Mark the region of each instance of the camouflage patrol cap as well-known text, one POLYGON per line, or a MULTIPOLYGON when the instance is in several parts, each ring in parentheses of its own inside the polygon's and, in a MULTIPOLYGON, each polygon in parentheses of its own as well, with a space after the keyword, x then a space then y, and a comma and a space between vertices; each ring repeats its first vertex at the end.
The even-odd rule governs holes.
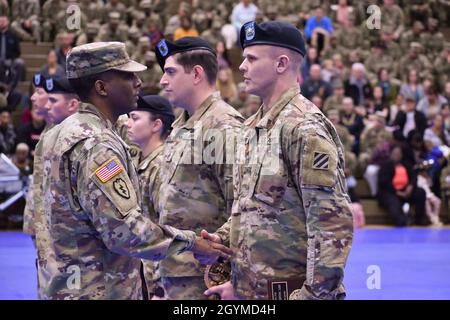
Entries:
POLYGON ((75 47, 67 54, 66 71, 68 79, 74 79, 96 74, 111 70, 116 70, 126 72, 140 72, 146 70, 147 67, 135 61, 131 60, 125 48, 125 44, 120 42, 94 42, 75 47))

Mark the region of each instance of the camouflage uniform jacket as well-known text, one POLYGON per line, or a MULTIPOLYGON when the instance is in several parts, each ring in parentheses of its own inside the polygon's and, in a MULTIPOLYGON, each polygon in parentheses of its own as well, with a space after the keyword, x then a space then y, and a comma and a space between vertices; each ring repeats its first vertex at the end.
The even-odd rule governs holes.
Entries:
MULTIPOLYGON (((213 144, 205 145, 208 140, 208 133, 220 133, 224 139, 232 137, 234 132, 241 127, 243 120, 242 116, 232 107, 226 104, 216 92, 205 100, 196 112, 190 118, 185 110, 173 124, 173 131, 165 141, 164 156, 160 171, 161 183, 159 198, 159 205, 160 223, 182 229, 192 230, 198 233, 203 229, 215 230, 223 224, 230 216, 233 199, 232 164, 213 162, 208 163, 205 154, 213 144)), ((190 252, 182 254, 165 259, 159 263, 159 271, 162 277, 182 277, 203 276, 204 270, 190 252)), ((227 142, 219 144, 215 151, 218 157, 223 153, 222 148, 226 147, 227 142)))
POLYGON ((35 148, 34 160, 33 169, 33 178, 29 186, 28 193, 27 191, 26 205, 24 209, 23 226, 23 232, 32 236, 34 238, 36 233, 35 228, 35 201, 40 201, 40 199, 36 199, 34 195, 34 188, 42 188, 42 182, 43 172, 41 167, 39 167, 39 162, 35 160, 42 156, 42 144, 41 140, 45 133, 49 131, 53 126, 52 124, 47 124, 41 134, 41 138, 35 148))
POLYGON ((77 112, 45 134, 43 140, 41 164, 43 169, 42 189, 35 189, 35 197, 43 199, 39 204, 35 202, 36 212, 43 212, 37 216, 36 227, 36 237, 38 252, 39 295, 41 299, 141 299, 140 258, 156 260, 164 258, 166 254, 171 254, 192 248, 195 233, 191 232, 182 232, 167 226, 159 227, 141 213, 140 194, 135 191, 139 183, 136 170, 132 163, 125 143, 112 129, 112 124, 103 118, 98 110, 90 104, 82 104, 77 112))
MULTIPOLYGON (((159 215, 154 207, 158 202, 158 198, 160 186, 161 183, 159 178, 160 166, 162 159, 163 145, 161 145, 141 161, 137 169, 142 200, 142 213, 156 223, 159 219, 159 215)), ((143 260, 144 270, 144 275, 147 286, 148 292, 153 292, 154 282, 157 277, 155 274, 155 265, 157 265, 156 261, 143 260)))
POLYGON ((231 281, 238 296, 247 299, 268 299, 268 281, 289 278, 300 280, 303 285, 289 298, 294 299, 334 299, 342 297, 344 268, 353 238, 352 213, 344 176, 344 150, 333 126, 318 108, 300 94, 298 87, 293 87, 284 93, 271 109, 262 117, 262 106, 257 113, 245 122, 249 129, 245 136, 245 153, 258 155, 257 161, 235 166, 235 199, 230 220, 216 232, 236 252, 233 260, 231 281), (261 137, 267 131, 268 143, 266 148, 260 146, 253 152, 249 149, 256 133, 261 137))

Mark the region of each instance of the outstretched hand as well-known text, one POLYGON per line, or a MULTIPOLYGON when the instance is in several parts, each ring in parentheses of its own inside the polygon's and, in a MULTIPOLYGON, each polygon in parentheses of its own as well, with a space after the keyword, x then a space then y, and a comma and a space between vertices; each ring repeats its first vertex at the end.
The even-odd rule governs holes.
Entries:
POLYGON ((229 259, 233 253, 231 249, 217 242, 207 239, 209 238, 197 237, 194 245, 192 249, 195 258, 202 264, 212 264, 216 262, 220 258, 225 259, 229 259))

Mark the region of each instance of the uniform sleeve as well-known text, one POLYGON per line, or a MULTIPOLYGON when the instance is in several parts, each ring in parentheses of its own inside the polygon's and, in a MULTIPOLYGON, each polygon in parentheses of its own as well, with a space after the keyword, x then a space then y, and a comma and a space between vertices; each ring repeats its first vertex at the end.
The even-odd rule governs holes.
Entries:
MULTIPOLYGON (((225 199, 226 209, 229 219, 225 222, 223 226, 218 229, 216 233, 221 239, 223 244, 229 244, 229 237, 231 225, 231 219, 232 209, 236 191, 235 188, 236 187, 233 172, 236 161, 232 156, 236 155, 237 141, 237 137, 240 132, 241 126, 240 124, 236 124, 235 126, 227 128, 223 131, 226 133, 224 139, 225 144, 224 148, 225 156, 225 164, 215 165, 215 172, 225 199)), ((213 230, 206 230, 211 232, 213 230)))
POLYGON ((78 156, 72 163, 72 172, 75 172, 76 190, 80 205, 84 211, 89 213, 93 225, 106 245, 110 250, 119 254, 154 260, 159 260, 169 255, 191 249, 195 239, 195 233, 191 231, 181 231, 169 226, 159 226, 143 215, 141 211, 139 196, 130 178, 128 169, 133 170, 135 168, 126 168, 125 161, 121 158, 121 154, 106 145, 98 144, 91 149, 78 156))
POLYGON ((30 183, 30 185, 27 193, 26 202, 23 215, 23 232, 30 235, 34 236, 36 234, 35 230, 34 221, 34 190, 33 183, 30 183))
POLYGON ((351 246, 353 235, 353 221, 349 198, 345 191, 344 164, 343 155, 339 152, 335 142, 326 134, 322 134, 323 130, 313 126, 313 130, 306 131, 300 128, 294 128, 287 144, 284 144, 284 154, 288 157, 287 161, 295 184, 303 203, 306 218, 307 242, 307 257, 306 280, 295 298, 300 299, 338 299, 343 297, 344 291, 342 284, 344 275, 344 268, 351 246))

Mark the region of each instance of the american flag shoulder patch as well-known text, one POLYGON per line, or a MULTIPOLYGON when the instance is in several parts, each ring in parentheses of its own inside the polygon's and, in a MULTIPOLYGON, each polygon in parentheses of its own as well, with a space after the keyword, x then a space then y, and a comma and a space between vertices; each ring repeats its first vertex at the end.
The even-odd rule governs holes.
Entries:
POLYGON ((323 170, 327 170, 329 169, 330 155, 325 153, 317 152, 315 152, 314 155, 313 165, 313 169, 323 170))
POLYGON ((99 178, 102 183, 105 183, 121 172, 123 171, 122 166, 115 159, 111 159, 95 171, 95 175, 99 178))

